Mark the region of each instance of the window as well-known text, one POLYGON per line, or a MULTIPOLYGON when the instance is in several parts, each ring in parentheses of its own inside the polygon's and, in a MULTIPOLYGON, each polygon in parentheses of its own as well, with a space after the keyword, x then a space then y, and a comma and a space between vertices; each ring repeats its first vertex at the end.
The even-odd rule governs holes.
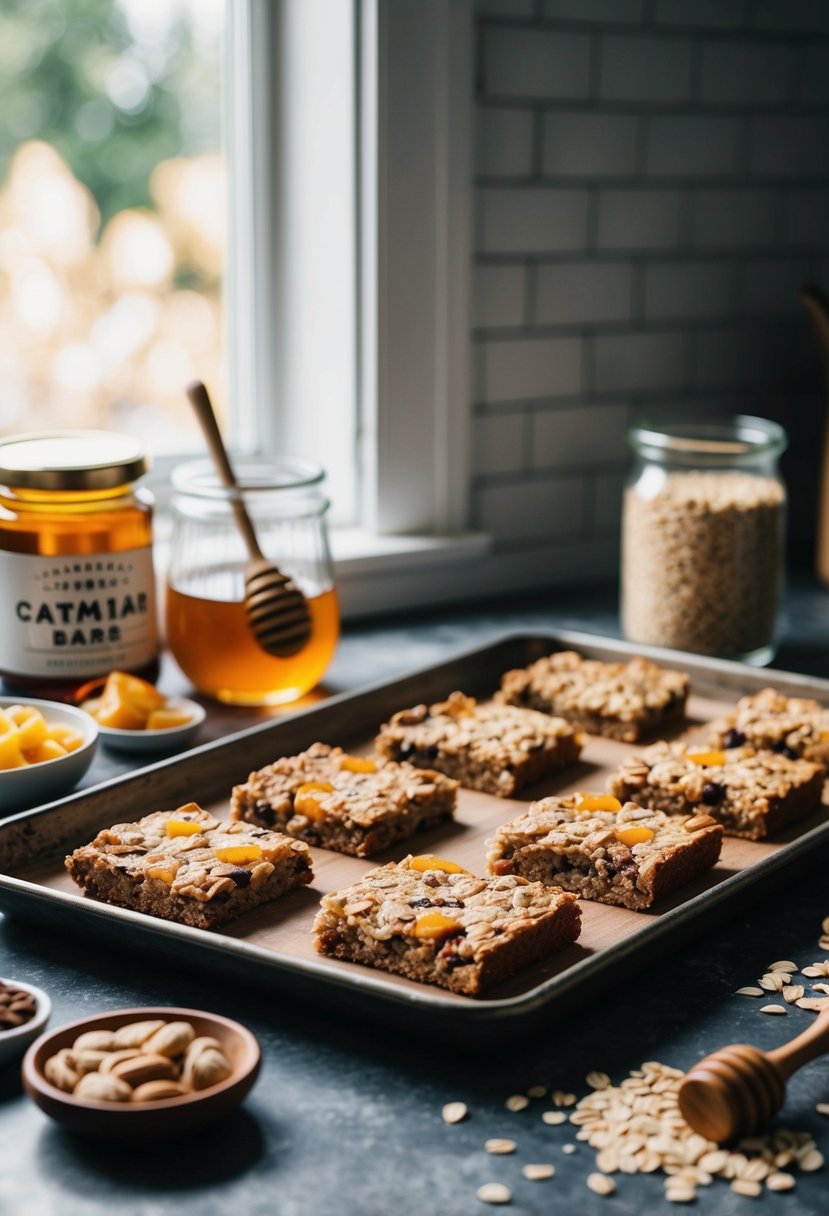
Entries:
MULTIPOLYGON (((470 1, 311 0, 7 0, 0 16, 0 54, 6 74, 24 80, 0 146, 0 270, 6 303, 0 312, 0 359, 13 390, 0 404, 0 431, 64 425, 107 425, 147 436, 156 454, 201 450, 181 389, 194 374, 205 380, 226 414, 224 427, 239 450, 294 453, 317 458, 328 471, 342 582, 403 566, 436 565, 482 547, 480 537, 446 546, 414 538, 456 533, 465 526, 468 492, 467 289, 472 16, 470 1), (11 213, 21 166, 51 175, 32 188, 41 206, 11 213), (36 220, 44 225, 41 248, 20 226, 36 220), (65 239, 70 217, 78 229, 74 243, 65 239), (221 153, 222 112, 228 171, 221 153)), ((379 584, 365 602, 382 607, 379 584)), ((419 593, 399 584, 407 603, 419 593)))
POLYGON ((225 167, 221 151, 220 58, 224 28, 224 0, 4 0, 0 15, 0 67, 4 80, 4 110, 0 133, 0 364, 3 370, 0 431, 72 426, 121 428, 146 438, 157 451, 193 446, 194 429, 181 388, 195 374, 211 382, 220 407, 226 399, 225 349, 221 289, 225 258, 225 167))

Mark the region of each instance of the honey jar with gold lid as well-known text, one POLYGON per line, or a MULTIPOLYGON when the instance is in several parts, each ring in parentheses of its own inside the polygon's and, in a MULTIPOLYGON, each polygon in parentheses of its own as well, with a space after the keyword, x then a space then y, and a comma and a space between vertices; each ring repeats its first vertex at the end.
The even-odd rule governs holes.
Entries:
POLYGON ((135 485, 148 468, 148 460, 136 439, 123 434, 92 430, 68 430, 18 435, 0 441, 0 654, 0 671, 7 686, 35 695, 72 700, 84 685, 116 668, 153 677, 158 669, 158 640, 152 548, 152 499, 146 490, 135 485))

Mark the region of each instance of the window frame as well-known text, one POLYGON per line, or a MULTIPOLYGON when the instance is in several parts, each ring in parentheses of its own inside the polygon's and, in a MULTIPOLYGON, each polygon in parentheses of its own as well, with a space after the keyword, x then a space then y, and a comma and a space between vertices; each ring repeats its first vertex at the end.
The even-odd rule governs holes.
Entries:
MULTIPOLYGON (((470 335, 473 0, 417 0, 347 0, 351 23, 353 158, 325 185, 353 203, 354 296, 341 302, 340 324, 347 330, 355 356, 343 389, 347 399, 353 393, 355 509, 334 514, 331 539, 345 616, 372 613, 462 596, 467 562, 486 554, 489 538, 469 529, 471 420, 470 335)), ((291 356, 307 344, 307 319, 291 306, 290 294, 299 274, 312 299, 329 289, 324 265, 298 266, 286 241, 292 224, 312 229, 321 221, 312 206, 298 210, 283 168, 286 129, 310 122, 299 92, 278 85, 293 78, 290 58, 327 0, 234 0, 228 6, 228 73, 226 97, 230 216, 226 297, 231 402, 251 403, 231 412, 231 441, 238 450, 266 456, 290 450, 317 457, 330 473, 338 452, 324 441, 335 424, 336 400, 320 413, 318 436, 301 424, 302 405, 314 383, 291 356)), ((324 132, 338 117, 321 103, 311 118, 324 132)), ((329 313, 316 333, 322 347, 333 335, 337 319, 329 313)), ((164 473, 174 461, 163 458, 157 466, 164 473)))

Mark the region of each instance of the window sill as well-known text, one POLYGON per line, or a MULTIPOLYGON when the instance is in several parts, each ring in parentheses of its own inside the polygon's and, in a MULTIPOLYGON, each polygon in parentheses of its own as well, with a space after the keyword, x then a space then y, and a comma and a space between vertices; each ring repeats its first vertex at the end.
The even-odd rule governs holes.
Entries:
POLYGON ((333 528, 330 535, 333 560, 343 617, 363 616, 436 602, 446 597, 447 582, 454 584, 458 574, 471 563, 479 563, 490 552, 491 540, 485 533, 470 532, 447 536, 414 536, 382 535, 358 528, 333 528))

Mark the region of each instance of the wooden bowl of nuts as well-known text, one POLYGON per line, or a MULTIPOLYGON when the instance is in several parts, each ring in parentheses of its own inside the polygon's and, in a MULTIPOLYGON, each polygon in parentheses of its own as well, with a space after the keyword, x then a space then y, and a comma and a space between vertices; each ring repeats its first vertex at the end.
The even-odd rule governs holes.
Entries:
POLYGON ((0 979, 0 1065, 19 1057, 34 1040, 40 1035, 47 1023, 51 1012, 51 1002, 46 993, 30 984, 10 979, 0 979))
POLYGON ((256 1080, 260 1064, 258 1040, 243 1025, 220 1016, 197 1010, 162 1006, 120 1010, 75 1022, 40 1037, 28 1050, 22 1064, 23 1085, 36 1104, 48 1115, 77 1133, 115 1140, 149 1140, 188 1133, 226 1115, 242 1101, 256 1080))

